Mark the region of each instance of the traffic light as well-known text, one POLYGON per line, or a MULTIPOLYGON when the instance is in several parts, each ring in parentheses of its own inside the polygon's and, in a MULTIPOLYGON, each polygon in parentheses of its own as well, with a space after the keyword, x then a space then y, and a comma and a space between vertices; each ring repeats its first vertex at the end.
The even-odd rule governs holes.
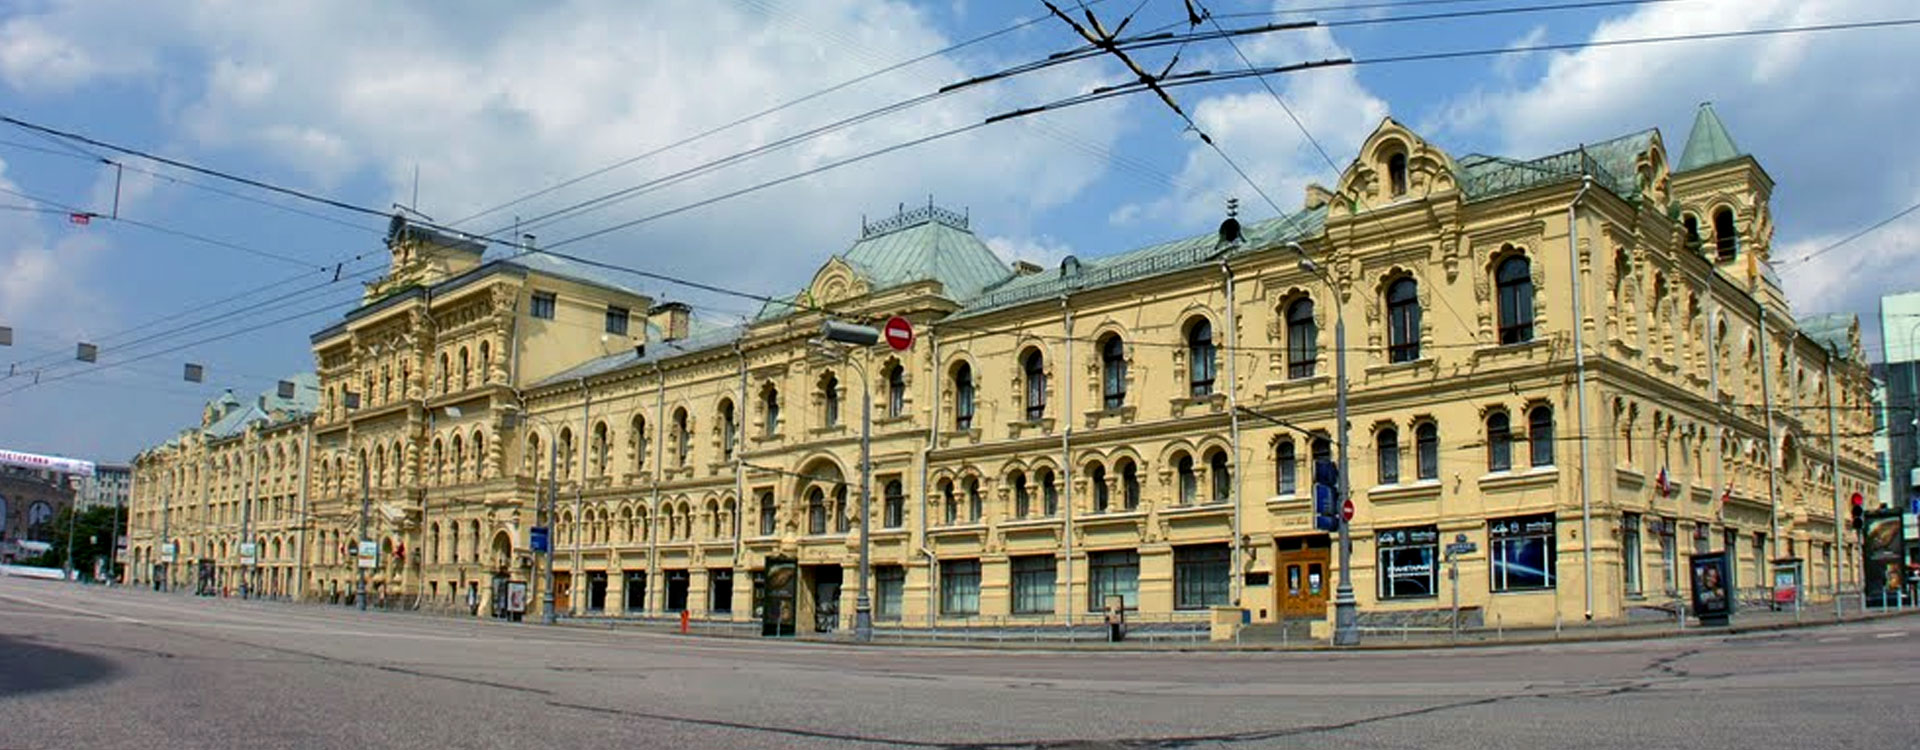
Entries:
POLYGON ((1857 502, 1852 505, 1851 516, 1852 529, 1859 530, 1864 528, 1864 510, 1863 503, 1857 502))
POLYGON ((1340 504, 1341 499, 1338 492, 1339 469, 1332 461, 1320 460, 1315 462, 1313 491, 1314 505, 1314 524, 1316 529, 1328 532, 1338 532, 1341 523, 1340 504))

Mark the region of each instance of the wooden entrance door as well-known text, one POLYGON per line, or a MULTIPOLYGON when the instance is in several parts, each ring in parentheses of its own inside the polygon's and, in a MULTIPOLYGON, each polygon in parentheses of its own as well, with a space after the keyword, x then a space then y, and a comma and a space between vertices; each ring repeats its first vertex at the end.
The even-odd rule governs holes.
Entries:
POLYGON ((554 609, 556 613, 571 613, 571 572, 555 572, 552 574, 554 601, 554 609))
POLYGON ((1281 619, 1298 618, 1316 619, 1325 617, 1327 602, 1332 585, 1330 573, 1330 542, 1326 535, 1281 538, 1276 540, 1276 611, 1281 619))

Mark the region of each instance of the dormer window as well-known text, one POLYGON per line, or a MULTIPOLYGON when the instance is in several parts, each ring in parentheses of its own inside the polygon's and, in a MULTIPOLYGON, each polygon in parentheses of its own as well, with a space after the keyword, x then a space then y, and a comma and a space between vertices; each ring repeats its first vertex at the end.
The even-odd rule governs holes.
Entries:
POLYGON ((1387 158, 1387 167, 1391 197, 1398 197, 1404 195, 1407 191, 1408 183, 1407 160, 1404 153, 1395 153, 1387 158))

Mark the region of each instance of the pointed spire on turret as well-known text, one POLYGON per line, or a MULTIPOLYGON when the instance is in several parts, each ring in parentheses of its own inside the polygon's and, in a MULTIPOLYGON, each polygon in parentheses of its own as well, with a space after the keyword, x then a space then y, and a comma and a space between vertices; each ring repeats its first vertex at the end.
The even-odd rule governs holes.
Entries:
POLYGON ((1677 167, 1675 171, 1686 171, 1727 161, 1743 155, 1709 102, 1701 102, 1677 167))

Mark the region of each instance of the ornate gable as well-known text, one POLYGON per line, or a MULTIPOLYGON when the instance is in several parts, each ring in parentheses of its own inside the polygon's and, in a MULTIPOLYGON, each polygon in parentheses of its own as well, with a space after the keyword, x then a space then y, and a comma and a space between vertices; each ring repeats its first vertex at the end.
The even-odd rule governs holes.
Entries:
POLYGON ((1356 158, 1341 176, 1338 192, 1347 201, 1334 201, 1334 211, 1352 213, 1354 203, 1377 207, 1415 196, 1426 197, 1456 189, 1453 158, 1389 117, 1384 119, 1362 145, 1356 158))
POLYGON ((863 296, 871 292, 871 286, 866 276, 841 257, 836 256, 829 259, 816 274, 806 291, 814 304, 826 304, 863 296))

